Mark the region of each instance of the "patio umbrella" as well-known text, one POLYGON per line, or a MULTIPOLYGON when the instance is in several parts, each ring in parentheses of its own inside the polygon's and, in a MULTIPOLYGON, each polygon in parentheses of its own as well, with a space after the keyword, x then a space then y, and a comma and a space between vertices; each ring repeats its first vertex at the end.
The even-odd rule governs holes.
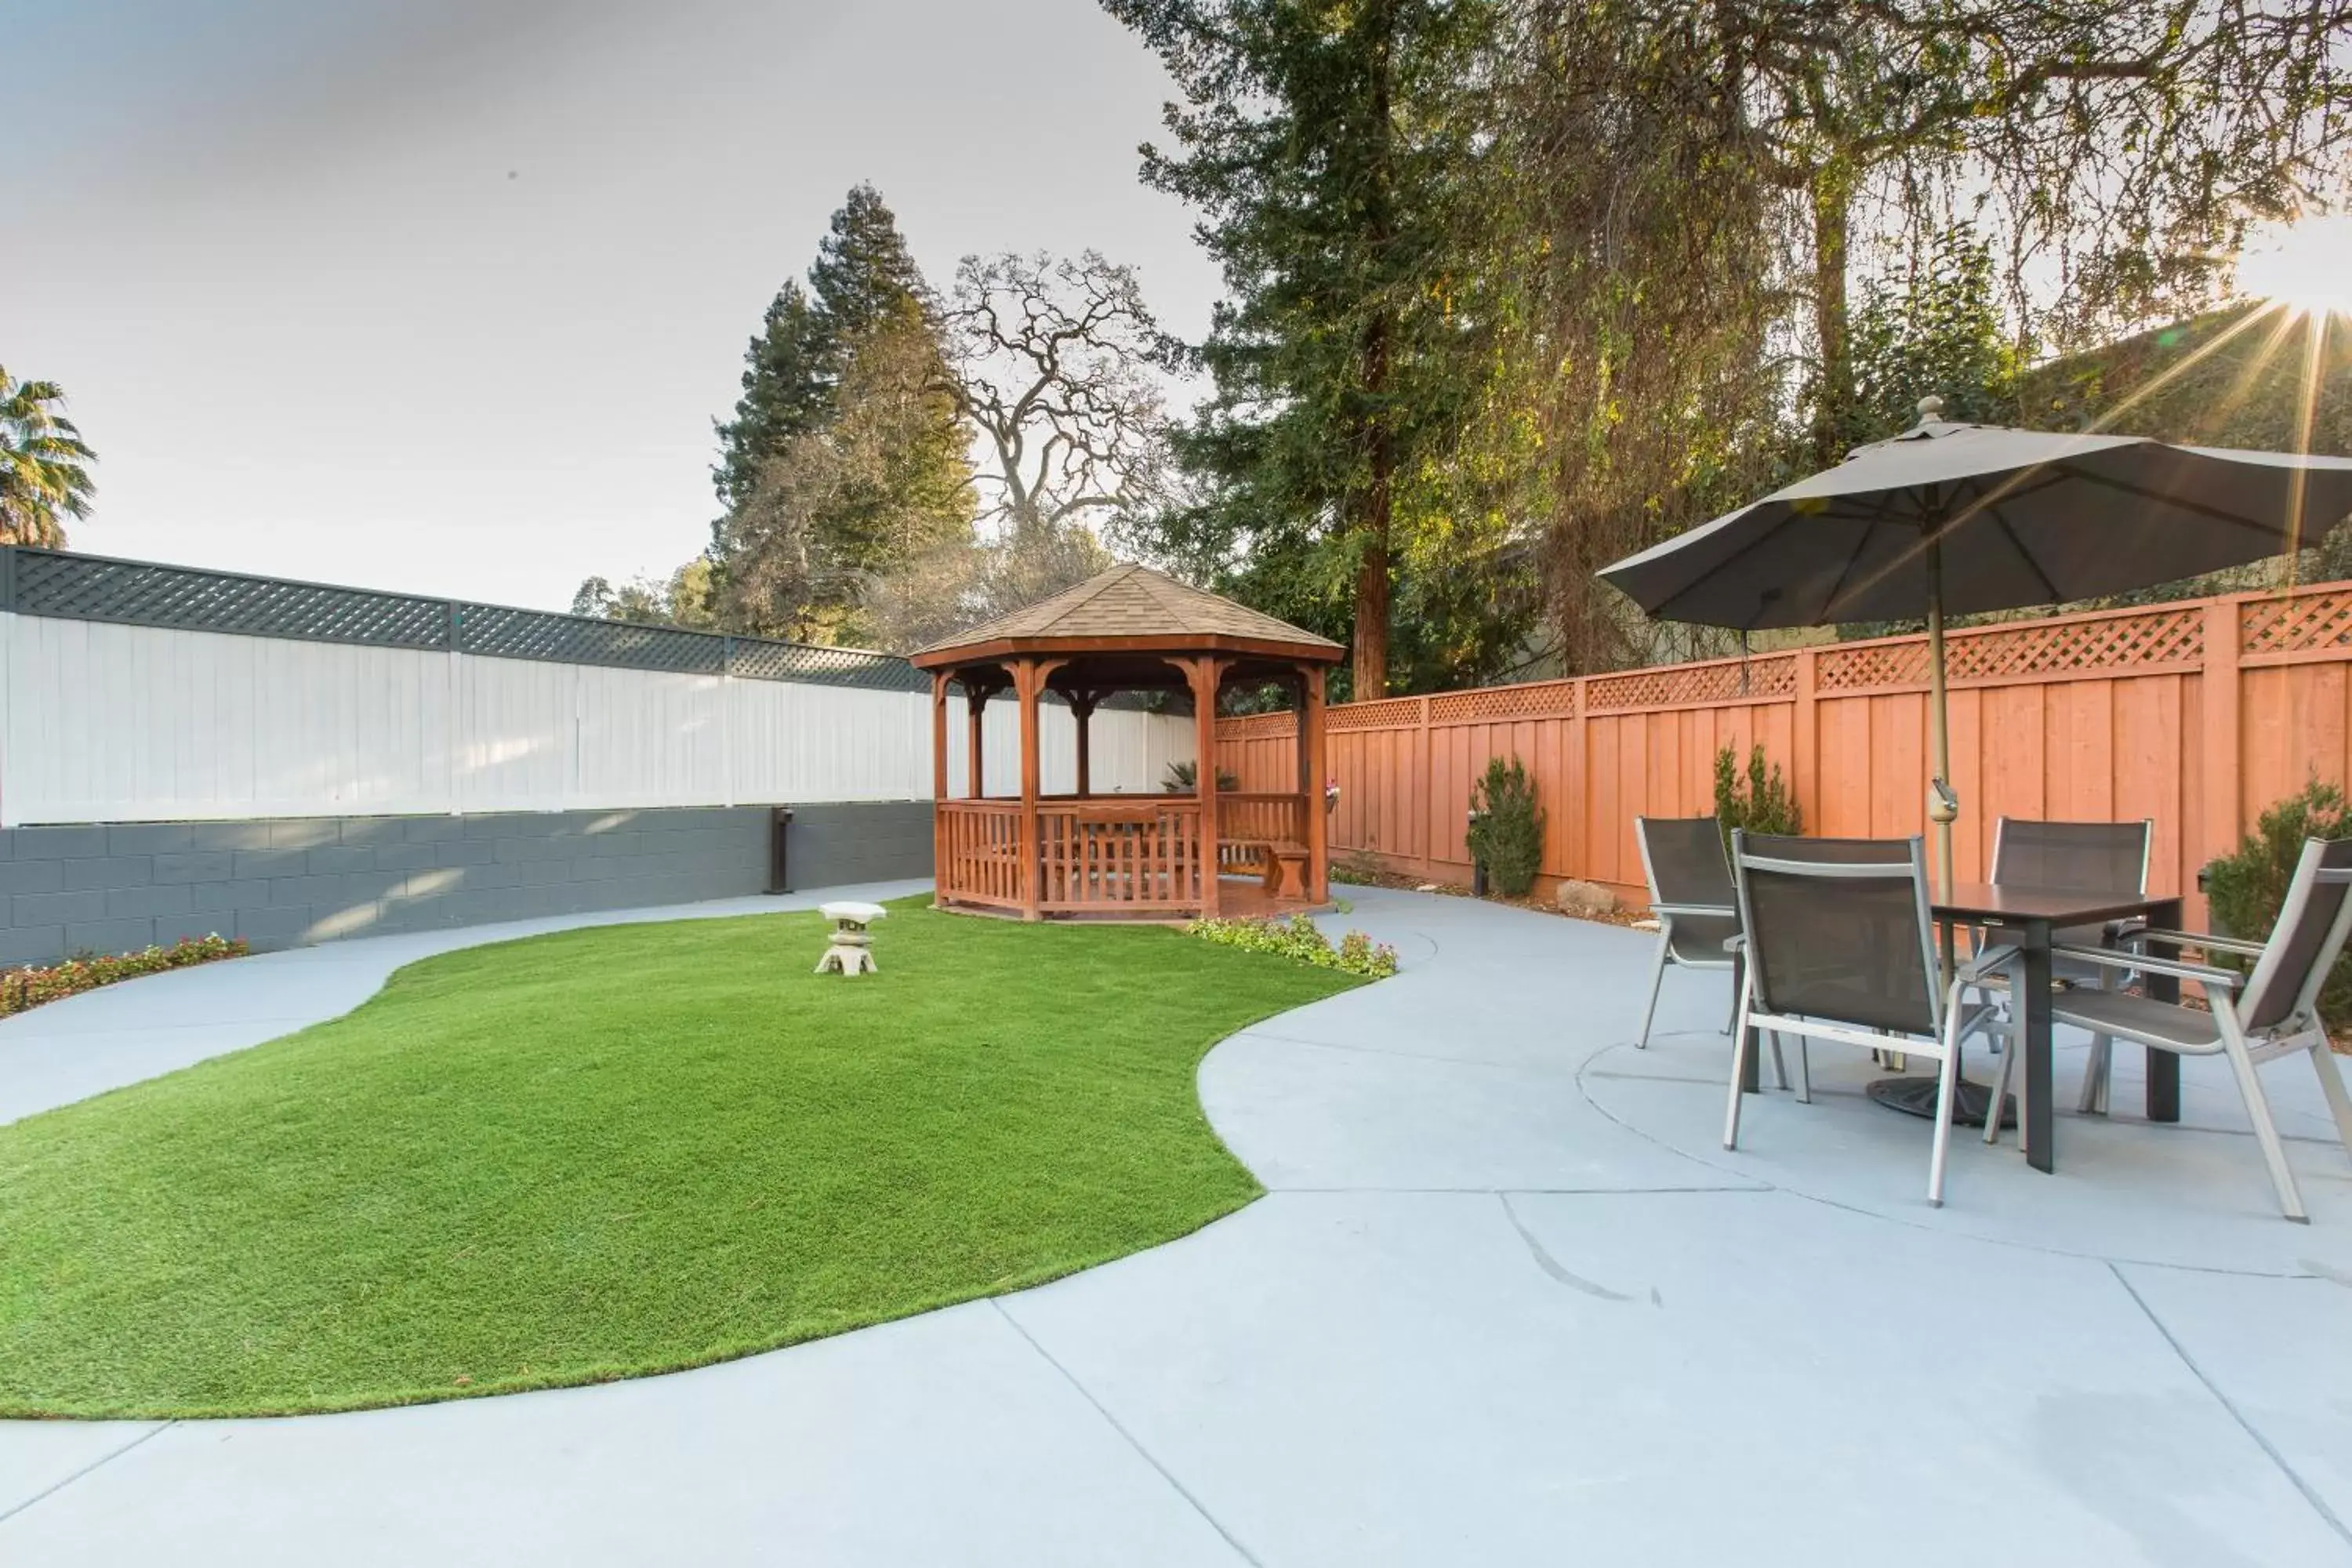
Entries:
POLYGON ((1938 882, 1948 893, 1952 880, 1951 826, 1958 805, 1950 790, 1944 647, 1946 616, 2071 601, 2126 592, 2284 552, 2318 537, 2352 510, 2352 459, 2181 446, 2122 435, 2045 433, 1943 420, 1940 398, 1922 399, 1919 425, 1897 437, 1858 447, 1843 461, 1599 573, 1653 616, 1748 630, 1926 617, 1929 642, 1932 776, 1927 811, 1937 826, 1938 882))

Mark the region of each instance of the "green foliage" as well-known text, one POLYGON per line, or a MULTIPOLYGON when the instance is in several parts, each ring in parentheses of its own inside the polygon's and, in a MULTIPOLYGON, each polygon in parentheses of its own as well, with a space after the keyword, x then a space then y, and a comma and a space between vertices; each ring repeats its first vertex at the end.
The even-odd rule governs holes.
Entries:
POLYGON ((734 416, 717 425, 720 447, 712 479, 725 508, 705 555, 670 575, 615 588, 601 576, 583 582, 574 601, 579 613, 831 643, 871 644, 883 635, 883 617, 871 605, 880 581, 971 549, 974 506, 967 436, 951 393, 931 296, 888 208, 871 185, 856 185, 834 216, 806 284, 787 281, 750 343, 734 416))
POLYGON ((1487 176, 1492 149, 1477 113, 1478 54, 1497 26, 1493 0, 1104 0, 1158 54, 1185 98, 1167 114, 1173 146, 1145 149, 1144 180, 1198 209, 1202 242, 1223 268, 1228 290, 1196 355, 1214 388, 1176 444, 1201 498, 1160 518, 1149 542, 1154 553, 1260 608, 1354 645, 1345 689, 1358 699, 1381 697, 1391 682, 1456 684, 1500 670, 1519 649, 1536 605, 1525 556, 1508 551, 1511 514, 1475 464, 1460 461, 1466 434, 1487 410, 1501 312, 1481 292, 1494 274, 1472 265, 1474 193, 1487 176))
POLYGON ((1786 784, 1778 763, 1769 763, 1761 744, 1753 746, 1747 760, 1744 776, 1735 750, 1727 745, 1717 752, 1714 765, 1715 814, 1728 845, 1730 833, 1737 828, 1762 834, 1794 836, 1803 833, 1802 815, 1792 789, 1786 784))
MULTIPOLYGON (((1172 794, 1196 794, 1198 789, 1198 770, 1195 763, 1189 761, 1176 761, 1169 763, 1162 779, 1162 789, 1172 794)), ((1240 789, 1238 776, 1229 770, 1219 768, 1216 776, 1216 788, 1222 792, 1232 792, 1240 789)))
POLYGON ((40 1005, 123 980, 241 955, 249 951, 246 941, 212 936, 184 939, 167 948, 154 945, 139 952, 116 955, 80 955, 50 966, 28 966, 0 972, 0 1016, 7 1016, 40 1005))
POLYGON ((93 501, 94 485, 88 469, 97 454, 82 441, 75 425, 62 414, 63 390, 54 382, 16 380, 0 365, 0 543, 62 548, 66 542, 62 517, 86 518, 93 501))
POLYGON ((1548 647, 1568 675, 1727 651, 1714 636, 1652 624, 1592 574, 1603 565, 1775 488, 1789 445, 1790 311, 1782 191, 1758 174, 1758 141, 1728 131, 1719 109, 1740 52, 1711 32, 1741 11, 1559 0, 1513 0, 1494 63, 1496 134, 1506 180, 1495 196, 1480 265, 1496 269, 1507 387, 1497 401, 1525 427, 1533 449, 1522 507, 1541 571, 1548 647))
POLYGON ((1278 955, 1305 964, 1378 979, 1395 974, 1398 962, 1392 946, 1374 943, 1362 931, 1349 931, 1336 950, 1309 917, 1300 913, 1285 920, 1199 920, 1184 927, 1189 934, 1220 945, 1278 955))
POLYGON ((1482 776, 1473 784, 1467 845, 1474 861, 1484 864, 1497 891, 1508 898, 1527 897, 1541 867, 1547 816, 1538 801, 1533 780, 1516 755, 1507 759, 1491 757, 1482 776))
POLYGON ((1023 925, 959 917, 904 901, 875 932, 881 973, 852 982, 810 973, 824 933, 814 911, 586 930, 467 949, 412 964, 357 1011, 304 1032, 0 1128, 0 1414, 162 1416, 352 1408, 588 1383, 707 1363, 1034 1284, 1181 1236, 1245 1204, 1259 1191, 1202 1116, 1194 1074, 1209 1046, 1253 1022, 1347 989, 1350 975, 1234 954, 1160 928, 1023 925))
POLYGON ((1853 446, 1895 435, 1916 423, 1921 398, 1940 396, 1947 420, 2010 425, 2019 423, 2018 378, 2024 354, 2005 322, 1997 291, 1993 251, 1965 222, 1932 235, 1900 274, 1882 275, 1867 286, 1850 331, 1854 396, 1842 416, 1842 441, 1853 446))
POLYGON ((1105 0, 1160 57, 1182 94, 1144 177, 1192 205, 1229 289, 1198 356, 1217 384, 1179 446, 1200 492, 1149 531, 1153 552, 1258 606, 1357 645, 1351 694, 1465 683, 1548 655, 1570 673, 1728 648, 1649 623, 1591 582, 1592 571, 1909 424, 1916 399, 1935 392, 1957 418, 2007 414, 2011 371, 2034 343, 2069 347, 2213 298, 2242 222, 2327 200, 2346 135, 2346 32, 2338 9, 2273 0, 2232 6, 2127 5, 2103 0, 1892 5, 1838 0, 1673 5, 1599 0, 1105 0))
MULTIPOLYGON (((2315 779, 2297 794, 2275 802, 2259 816, 2255 828, 2231 853, 2208 863, 2205 882, 2214 929, 2222 933, 2256 941, 2265 940, 2274 927, 2305 840, 2338 838, 2352 833, 2352 802, 2336 786, 2315 779)), ((2352 952, 2339 961, 2323 989, 2319 1003, 2322 1015, 2333 1023, 2352 1020, 2352 952)))
POLYGON ((2038 427, 2063 430, 2098 428, 2189 444, 2352 456, 2352 334, 2338 323, 2316 341, 2306 324, 2286 321, 2257 304, 2234 306, 2172 323, 2036 366, 2020 379, 2025 419, 2038 427))
POLYGON ((717 623, 712 603, 713 564, 708 556, 698 556, 681 565, 666 579, 642 577, 615 586, 601 575, 585 579, 575 593, 571 614, 633 623, 667 625, 693 628, 709 628, 717 623))
POLYGON ((871 184, 859 184, 833 216, 804 289, 797 279, 785 281, 747 349, 741 396, 731 420, 718 424, 721 453, 712 474, 721 500, 730 513, 750 500, 761 463, 782 455, 794 438, 824 430, 836 416, 836 394, 862 344, 876 332, 897 327, 908 304, 926 308, 929 290, 887 205, 871 184))
POLYGON ((730 513, 749 500, 761 462, 782 452, 793 438, 823 429, 831 416, 834 346, 831 325, 797 280, 787 280, 767 310, 761 331, 751 340, 741 380, 742 392, 731 420, 716 423, 721 451, 713 470, 714 486, 730 513))

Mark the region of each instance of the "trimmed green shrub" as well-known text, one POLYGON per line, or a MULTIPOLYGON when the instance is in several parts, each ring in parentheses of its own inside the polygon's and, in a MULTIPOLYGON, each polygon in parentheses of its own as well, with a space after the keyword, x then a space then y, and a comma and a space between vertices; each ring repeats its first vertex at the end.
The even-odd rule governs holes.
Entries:
MULTIPOLYGON (((2269 935, 2283 906, 2286 889, 2306 838, 2337 838, 2352 832, 2352 803, 2338 787, 2315 780, 2298 794, 2275 802, 2260 815, 2254 832, 2243 838, 2233 852, 2209 863, 2204 872, 2213 929, 2222 933, 2259 942, 2269 935)), ((2332 1022, 2352 1022, 2352 952, 2339 962, 2322 991, 2319 1004, 2322 1016, 2332 1022)))
POLYGON ((1336 951, 1309 917, 1300 913, 1286 920, 1199 920, 1185 926, 1187 933, 1221 945, 1280 955, 1300 963, 1373 978, 1385 978, 1397 973, 1397 959, 1392 946, 1373 943, 1367 934, 1357 930, 1346 933, 1336 951))
POLYGON ((78 955, 53 966, 20 968, 0 973, 0 1016, 11 1016, 34 1006, 123 980, 244 954, 248 951, 247 942, 212 935, 198 939, 184 939, 168 949, 152 945, 141 952, 118 955, 78 955))
POLYGON ((1507 759, 1491 758, 1482 777, 1474 784, 1471 800, 1472 818, 1467 833, 1468 848, 1475 861, 1484 864, 1496 889, 1507 898, 1527 897, 1541 867, 1546 815, 1537 798, 1533 780, 1515 754, 1507 759))
POLYGON ((1763 746, 1754 745, 1747 761, 1744 779, 1735 750, 1727 745, 1715 755, 1714 783, 1715 814, 1724 833, 1727 849, 1733 829, 1766 834, 1795 836, 1803 832, 1801 811, 1778 764, 1769 764, 1763 746))

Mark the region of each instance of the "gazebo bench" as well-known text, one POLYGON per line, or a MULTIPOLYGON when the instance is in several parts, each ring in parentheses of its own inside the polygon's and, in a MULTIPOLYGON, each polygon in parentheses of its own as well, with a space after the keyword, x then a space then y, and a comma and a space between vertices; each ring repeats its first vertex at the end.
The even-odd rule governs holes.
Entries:
POLYGON ((1272 896, 1302 900, 1307 897, 1307 868, 1311 852, 1307 845, 1286 840, 1257 838, 1237 838, 1225 841, 1231 847, 1255 852, 1265 890, 1272 896))

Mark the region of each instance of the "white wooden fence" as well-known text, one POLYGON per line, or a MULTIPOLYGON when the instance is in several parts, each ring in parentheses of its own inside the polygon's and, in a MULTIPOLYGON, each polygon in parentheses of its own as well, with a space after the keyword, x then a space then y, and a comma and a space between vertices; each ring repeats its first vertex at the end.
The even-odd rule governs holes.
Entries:
MULTIPOLYGON (((929 698, 922 693, 68 619, 0 613, 0 825, 501 811, 929 798, 932 784, 929 698)), ((1105 710, 1092 720, 1092 776, 1097 791, 1153 789, 1171 762, 1193 758, 1192 720, 1105 710)), ((982 745, 990 794, 1017 792, 1017 714, 1005 700, 990 705, 982 745)), ((1044 717, 1045 789, 1075 788, 1074 721, 1066 709, 1049 708, 1044 717)), ((960 791, 965 773, 961 703, 950 729, 950 778, 960 791)))

